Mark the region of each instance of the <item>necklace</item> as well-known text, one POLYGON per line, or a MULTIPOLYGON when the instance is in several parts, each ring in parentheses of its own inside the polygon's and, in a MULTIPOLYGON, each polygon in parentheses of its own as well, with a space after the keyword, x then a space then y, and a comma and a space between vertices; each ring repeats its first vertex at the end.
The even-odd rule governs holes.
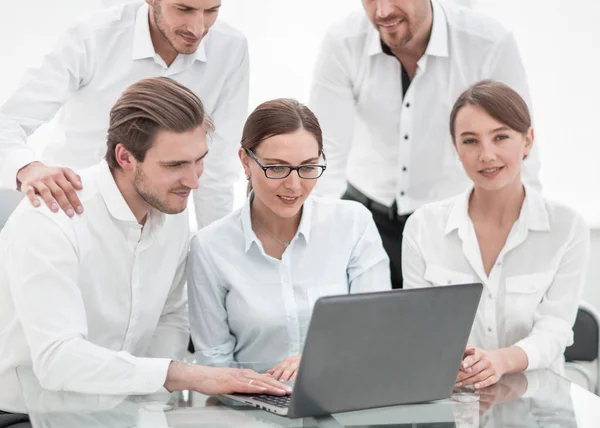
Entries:
POLYGON ((255 215, 254 219, 261 228, 274 240, 279 244, 286 248, 290 245, 291 241, 289 241, 285 242, 278 239, 272 234, 269 231, 258 219, 255 215))

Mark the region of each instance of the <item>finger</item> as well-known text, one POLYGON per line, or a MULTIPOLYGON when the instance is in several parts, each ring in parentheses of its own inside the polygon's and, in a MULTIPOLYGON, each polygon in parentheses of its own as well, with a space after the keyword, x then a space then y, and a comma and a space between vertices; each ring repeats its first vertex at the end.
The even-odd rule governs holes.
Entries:
POLYGON ((280 364, 273 373, 273 376, 276 380, 280 380, 281 378, 281 377, 288 366, 286 365, 280 364))
POLYGON ((66 194, 60 186, 54 181, 48 181, 47 186, 51 191, 53 196, 59 205, 66 214, 71 218, 74 214, 74 210, 67 197, 66 194))
POLYGON ((72 185, 75 189, 80 190, 83 188, 80 176, 70 169, 68 168, 62 168, 64 174, 66 178, 72 185))
POLYGON ((461 368, 466 371, 479 361, 480 361, 482 357, 482 353, 477 351, 476 352, 464 358, 462 364, 461 363, 461 368))
POLYGON ((255 380, 252 385, 256 385, 266 390, 265 394, 270 394, 274 395, 283 396, 289 394, 289 392, 284 385, 278 382, 274 385, 260 380, 255 380))
POLYGON ((288 366, 283 372, 279 379, 281 381, 289 381, 291 377, 295 372, 296 371, 296 367, 292 366, 288 366))
POLYGON ((463 385, 470 385, 469 381, 474 377, 478 376, 481 372, 489 368, 489 364, 485 361, 481 360, 468 369, 468 372, 462 370, 457 377, 457 382, 463 385))
POLYGON ((296 369, 293 374, 290 378, 290 381, 295 381, 297 378, 298 370, 296 369))
POLYGON ((53 212, 58 212, 59 206, 53 197, 51 192, 49 188, 42 182, 31 183, 37 193, 41 196, 45 203, 53 212))
POLYGON ((83 208, 82 204, 79 199, 77 194, 76 189, 71 182, 66 179, 62 177, 56 180, 56 184, 62 189, 66 196, 71 207, 79 214, 83 213, 83 208))
POLYGON ((40 206, 40 202, 37 196, 34 188, 30 185, 25 185, 27 186, 23 186, 21 190, 23 191, 29 200, 32 205, 36 208, 40 206))
POLYGON ((497 383, 500 377, 495 374, 493 374, 488 377, 477 383, 475 383, 475 389, 483 389, 493 385, 497 383))
POLYGON ((489 369, 485 370, 480 372, 476 375, 462 381, 463 386, 464 385, 472 385, 474 386, 479 384, 483 381, 489 377, 493 375, 493 371, 489 369))

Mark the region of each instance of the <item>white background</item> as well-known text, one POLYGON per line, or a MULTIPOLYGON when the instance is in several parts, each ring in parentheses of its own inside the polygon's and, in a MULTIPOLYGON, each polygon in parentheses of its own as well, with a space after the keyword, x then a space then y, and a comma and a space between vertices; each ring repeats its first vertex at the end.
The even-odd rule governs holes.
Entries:
MULTIPOLYGON (((600 228, 600 125, 600 0, 461 0, 477 9, 496 17, 515 32, 528 73, 533 101, 537 135, 542 157, 542 180, 546 196, 562 201, 579 210, 593 227, 600 228)), ((251 79, 250 108, 266 100, 277 97, 294 97, 303 102, 307 100, 313 65, 321 37, 328 26, 354 9, 361 8, 361 0, 224 0, 220 17, 244 32, 249 40, 251 60, 251 79)), ((97 8, 119 3, 126 0, 47 0, 5 1, 0 20, 0 103, 11 93, 25 67, 35 65, 65 27, 77 16, 97 8)), ((585 297, 600 309, 600 230, 593 230, 592 235, 593 245, 592 260, 585 297)), ((44 143, 43 131, 34 137, 34 144, 37 148, 44 143)), ((241 203, 245 186, 240 182, 237 203, 241 203)))

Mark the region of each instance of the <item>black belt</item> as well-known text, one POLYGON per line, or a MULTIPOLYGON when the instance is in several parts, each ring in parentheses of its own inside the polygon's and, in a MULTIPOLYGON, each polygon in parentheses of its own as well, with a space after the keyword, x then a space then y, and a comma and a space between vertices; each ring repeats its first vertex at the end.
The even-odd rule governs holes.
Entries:
POLYGON ((359 202, 366 206, 370 211, 378 213, 387 216, 391 220, 405 220, 410 215, 398 215, 397 211, 398 209, 396 201, 389 207, 378 202, 373 200, 365 195, 353 186, 348 183, 346 193, 350 198, 359 202))

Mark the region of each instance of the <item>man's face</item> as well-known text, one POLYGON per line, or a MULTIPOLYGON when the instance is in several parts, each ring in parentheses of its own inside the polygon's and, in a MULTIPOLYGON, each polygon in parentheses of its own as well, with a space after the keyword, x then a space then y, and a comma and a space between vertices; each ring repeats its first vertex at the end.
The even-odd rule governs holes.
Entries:
POLYGON ((425 24, 428 16, 430 5, 430 0, 362 0, 364 8, 370 21, 378 31, 383 42, 391 48, 400 48, 412 40, 414 36, 425 24))
POLYGON ((192 130, 182 133, 165 130, 160 130, 155 134, 152 146, 147 152, 143 162, 136 162, 133 178, 133 185, 137 193, 148 205, 166 214, 176 214, 185 210, 190 192, 199 187, 199 178, 203 172, 204 166, 204 158, 208 150, 205 129, 200 126, 192 130))
POLYGON ((172 47, 177 52, 181 54, 191 54, 196 51, 202 39, 208 32, 210 28, 216 21, 221 4, 221 0, 147 0, 154 18, 156 25, 162 36, 172 47))

